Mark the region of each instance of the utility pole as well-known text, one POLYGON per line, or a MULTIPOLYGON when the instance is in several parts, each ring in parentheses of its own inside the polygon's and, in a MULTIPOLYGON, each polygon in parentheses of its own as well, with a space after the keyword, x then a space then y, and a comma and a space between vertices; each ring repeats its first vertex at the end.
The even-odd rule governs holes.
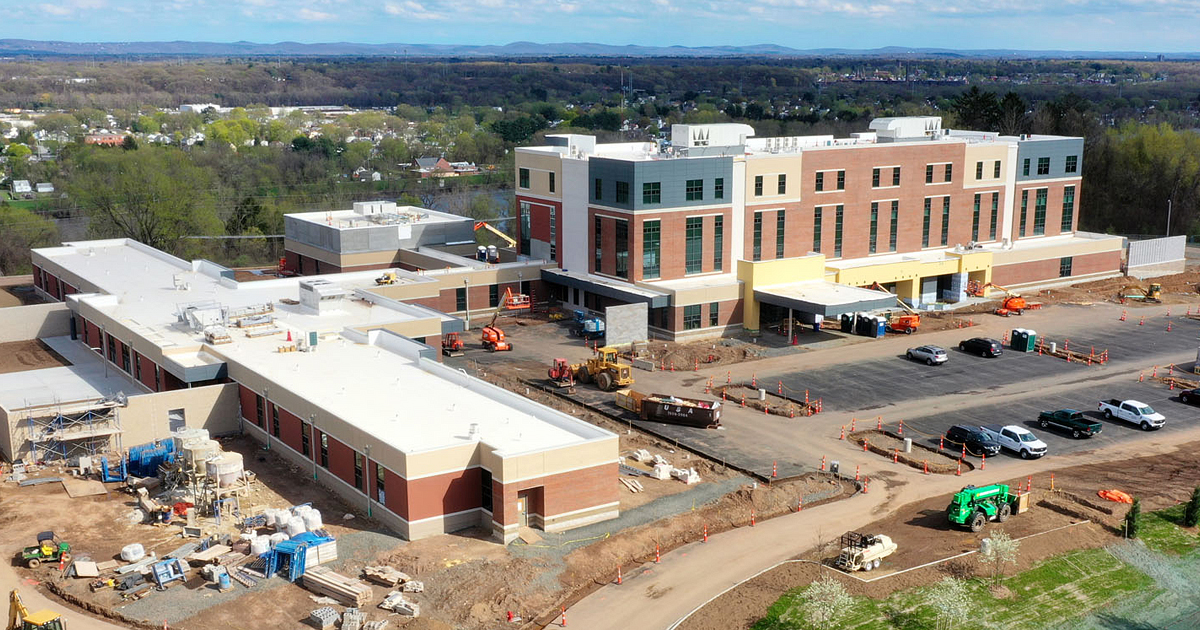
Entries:
POLYGON ((1166 236, 1169 237, 1170 235, 1170 228, 1172 208, 1172 200, 1168 199, 1167 225, 1166 226, 1166 236))

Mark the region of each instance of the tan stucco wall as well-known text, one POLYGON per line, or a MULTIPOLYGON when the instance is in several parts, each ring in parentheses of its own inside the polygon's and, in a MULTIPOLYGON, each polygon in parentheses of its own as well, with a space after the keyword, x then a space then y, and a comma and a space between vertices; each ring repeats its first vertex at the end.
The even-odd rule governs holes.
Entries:
POLYGON ((127 407, 117 409, 123 431, 122 437, 123 443, 127 447, 169 437, 168 411, 175 409, 184 409, 186 427, 207 429, 211 435, 231 434, 239 432, 241 426, 237 384, 219 384, 208 386, 133 396, 129 396, 127 407))
POLYGON ((996 187, 1003 186, 1013 165, 1008 163, 1009 146, 1005 144, 991 143, 966 144, 964 168, 966 172, 964 188, 972 188, 986 186, 996 187), (976 164, 980 161, 984 162, 983 175, 981 179, 976 179, 976 164), (993 177, 995 161, 999 161, 1001 165, 1000 178, 993 177))
POLYGON ((759 320, 759 305, 754 296, 754 289, 763 287, 791 282, 822 279, 825 275, 825 256, 821 254, 811 254, 802 257, 756 262, 745 260, 737 260, 737 277, 742 282, 743 298, 743 327, 748 330, 758 330, 760 325, 759 320))
POLYGON ((51 303, 0 308, 0 343, 29 340, 39 338, 69 335, 71 313, 64 302, 51 303))
POLYGON ((519 194, 530 194, 557 200, 562 199, 563 182, 561 162, 561 156, 527 152, 518 150, 515 155, 516 164, 514 185, 519 194), (519 168, 528 168, 530 172, 530 188, 519 188, 519 168), (554 172, 556 181, 555 193, 549 191, 549 172, 554 172))
MULTIPOLYGON (((805 184, 802 180, 801 154, 778 155, 761 154, 746 158, 745 191, 745 204, 752 205, 801 201, 801 192, 805 184), (777 176, 780 172, 786 175, 786 195, 778 195, 777 176), (762 196, 755 196, 755 178, 758 174, 764 176, 762 196)), ((732 182, 726 182, 726 198, 728 198, 732 189, 732 182)))
MULTIPOLYGON (((1074 238, 1058 243, 1047 242, 1044 246, 997 251, 994 255, 993 265, 1007 265, 1048 259, 1116 251, 1122 251, 1122 239, 1118 237, 1095 239, 1082 239, 1074 238)), ((1022 239, 1026 241, 1031 239, 1022 239)))

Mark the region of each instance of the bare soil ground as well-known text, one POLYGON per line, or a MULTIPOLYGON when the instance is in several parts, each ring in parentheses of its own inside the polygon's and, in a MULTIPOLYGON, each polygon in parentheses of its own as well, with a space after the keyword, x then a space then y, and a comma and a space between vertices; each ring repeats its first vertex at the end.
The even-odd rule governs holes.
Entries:
MULTIPOLYGON (((1027 298, 1046 303, 1071 303, 1084 304, 1098 302, 1121 303, 1117 293, 1123 288, 1130 285, 1134 286, 1147 287, 1152 283, 1162 284, 1162 302, 1166 304, 1200 304, 1200 271, 1194 269, 1177 274, 1142 280, 1126 276, 1046 290, 1027 298)), ((1137 306, 1144 303, 1134 300, 1126 300, 1126 306, 1137 306)))
MULTIPOLYGON (((1005 574, 1023 571, 1040 561, 1068 550, 1103 546, 1120 540, 1119 524, 1128 506, 1107 502, 1096 496, 1097 489, 1118 488, 1142 499, 1143 510, 1157 510, 1186 500, 1200 475, 1200 443, 1188 443, 1168 454, 1078 466, 1054 471, 1055 492, 1045 488, 1033 488, 1033 506, 1024 514, 1016 515, 1004 524, 991 523, 977 534, 951 526, 944 514, 950 495, 931 498, 907 505, 894 514, 862 528, 864 532, 889 534, 900 549, 886 560, 882 572, 868 575, 873 578, 893 572, 980 548, 980 540, 998 529, 1014 537, 1050 532, 1022 540, 1018 566, 1006 568, 1005 574), (1050 531, 1087 519, 1091 523, 1050 531)), ((789 590, 804 586, 822 574, 835 575, 851 593, 880 599, 895 591, 933 583, 949 573, 959 577, 973 575, 980 569, 973 555, 867 583, 846 576, 822 566, 836 556, 837 537, 842 531, 830 531, 825 549, 815 549, 799 558, 813 563, 791 563, 772 570, 736 588, 709 603, 680 626, 680 630, 727 630, 750 627, 780 595, 789 590)))
POLYGON ((912 453, 904 453, 904 438, 890 432, 871 429, 848 434, 848 439, 862 447, 865 442, 866 449, 887 459, 893 459, 897 462, 920 470, 927 470, 931 474, 958 474, 960 465, 962 473, 968 472, 976 467, 972 462, 965 460, 959 461, 960 452, 953 446, 942 452, 914 441, 912 453))
POLYGON ((0 286, 0 308, 45 303, 44 299, 37 295, 32 284, 0 286))
POLYGON ((43 342, 37 339, 4 343, 0 343, 0 373, 9 373, 67 366, 71 364, 43 342))

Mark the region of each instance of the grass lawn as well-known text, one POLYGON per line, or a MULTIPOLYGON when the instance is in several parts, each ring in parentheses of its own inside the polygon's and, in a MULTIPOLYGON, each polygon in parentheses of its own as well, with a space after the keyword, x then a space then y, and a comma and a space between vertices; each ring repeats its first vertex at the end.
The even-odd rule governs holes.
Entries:
MULTIPOLYGON (((992 595, 984 578, 967 580, 971 627, 990 627, 1017 630, 1072 626, 1083 617, 1101 609, 1119 611, 1125 619, 1129 612, 1154 610, 1173 598, 1144 573, 1122 562, 1102 548, 1074 551, 1047 559, 1027 571, 1000 580, 1012 595, 1001 600, 992 595)), ((850 630, 915 630, 937 628, 934 610, 927 605, 928 586, 894 593, 882 601, 857 596, 845 619, 835 627, 850 630)), ((1195 531, 1181 528, 1183 505, 1143 514, 1140 539, 1151 549, 1181 563, 1194 564, 1200 557, 1200 538, 1195 531)), ((802 623, 783 619, 785 612, 795 606, 803 607, 804 601, 801 588, 786 593, 769 608, 766 615, 753 626, 754 630, 789 630, 809 627, 802 623)))

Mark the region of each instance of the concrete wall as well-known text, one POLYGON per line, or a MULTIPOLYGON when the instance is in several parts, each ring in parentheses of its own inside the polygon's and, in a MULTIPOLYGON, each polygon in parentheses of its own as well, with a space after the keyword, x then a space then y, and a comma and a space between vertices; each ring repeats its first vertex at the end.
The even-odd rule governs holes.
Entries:
POLYGON ((38 338, 69 335, 71 312, 63 302, 11 307, 0 309, 0 343, 27 340, 38 338))
POLYGON ((148 442, 169 436, 168 411, 176 409, 184 409, 187 428, 204 428, 212 435, 232 434, 240 431, 239 404, 236 384, 219 384, 215 385, 133 396, 129 396, 127 406, 118 410, 123 432, 122 436, 123 444, 127 447, 148 442))
POLYGON ((648 340, 648 305, 644 303, 635 303, 621 306, 610 306, 605 309, 606 336, 605 341, 606 345, 623 345, 648 340))

